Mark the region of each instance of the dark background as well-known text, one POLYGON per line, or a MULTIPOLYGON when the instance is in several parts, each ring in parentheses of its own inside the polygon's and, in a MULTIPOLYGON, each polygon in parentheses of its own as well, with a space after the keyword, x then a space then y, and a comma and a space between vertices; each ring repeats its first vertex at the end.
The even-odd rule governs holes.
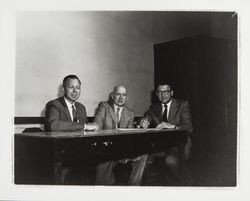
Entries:
POLYGON ((188 100, 190 104, 194 129, 193 137, 192 156, 189 162, 190 169, 190 173, 193 179, 192 185, 211 186, 236 186, 237 148, 237 44, 236 40, 223 39, 211 37, 196 36, 194 37, 154 45, 155 69, 155 83, 161 81, 165 81, 173 85, 174 91, 174 96, 177 98, 188 100))

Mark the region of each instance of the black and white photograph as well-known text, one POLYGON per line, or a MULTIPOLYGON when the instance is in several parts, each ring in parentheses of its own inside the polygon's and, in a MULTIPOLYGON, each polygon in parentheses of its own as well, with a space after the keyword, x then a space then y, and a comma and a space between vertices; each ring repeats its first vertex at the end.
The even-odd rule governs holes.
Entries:
MULTIPOLYGON (((106 199, 108 195, 117 200, 137 199, 152 200, 163 200, 169 195, 169 200, 196 200, 227 199, 249 200, 249 195, 244 188, 248 173, 243 172, 243 165, 248 164, 246 146, 242 120, 245 116, 241 112, 247 113, 247 107, 241 104, 243 93, 241 86, 246 87, 246 83, 241 51, 244 37, 241 38, 241 12, 236 9, 146 9, 80 9, 46 9, 42 7, 38 9, 10 9, 6 7, 2 11, 2 27, 10 29, 9 36, 4 30, 1 34, 1 41, 12 45, 13 49, 7 48, 0 53, 11 52, 10 62, 5 56, 5 65, 10 66, 13 84, 12 96, 6 95, 1 106, 6 102, 12 103, 9 117, 4 132, 9 132, 8 143, 1 147, 8 150, 8 165, 3 167, 9 174, 4 176, 8 183, 5 187, 9 188, 0 199, 9 200, 49 200, 57 196, 62 200, 80 200, 85 191, 87 200, 106 199), (11 19, 11 23, 4 24, 4 19, 11 19), (192 198, 197 193, 197 198, 192 198)), ((1 85, 5 88, 8 84, 5 77, 1 85)))

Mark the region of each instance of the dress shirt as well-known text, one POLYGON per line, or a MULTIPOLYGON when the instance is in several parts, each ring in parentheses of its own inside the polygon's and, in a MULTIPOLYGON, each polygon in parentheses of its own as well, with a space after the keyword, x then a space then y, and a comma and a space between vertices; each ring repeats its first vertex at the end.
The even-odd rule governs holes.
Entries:
POLYGON ((120 107, 114 104, 114 110, 116 115, 118 107, 120 108, 119 113, 118 112, 119 117, 118 121, 120 121, 121 116, 123 108, 124 107, 120 107))
POLYGON ((71 118, 72 122, 73 120, 73 118, 72 105, 75 109, 76 111, 75 102, 73 104, 71 103, 64 97, 66 104, 70 114, 71 118))
MULTIPOLYGON (((167 115, 167 119, 168 119, 170 108, 172 101, 171 99, 167 104, 167 110, 168 108, 167 115)), ((162 105, 162 115, 164 113, 165 107, 164 105, 166 104, 161 103, 162 105)))
MULTIPOLYGON (((71 118, 72 122, 73 121, 73 117, 72 106, 75 108, 76 111, 75 102, 72 103, 74 104, 72 104, 64 97, 66 104, 70 114, 71 118)), ((85 122, 84 124, 84 129, 82 130, 85 130, 86 126, 85 122)))

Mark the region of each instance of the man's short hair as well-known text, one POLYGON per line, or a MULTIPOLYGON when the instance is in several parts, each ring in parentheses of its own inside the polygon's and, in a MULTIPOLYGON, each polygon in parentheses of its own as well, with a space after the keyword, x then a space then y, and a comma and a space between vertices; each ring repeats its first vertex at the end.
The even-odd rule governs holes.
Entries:
POLYGON ((63 82, 63 86, 66 86, 67 80, 70 79, 77 79, 79 82, 81 86, 81 82, 79 78, 75 75, 66 75, 68 76, 64 77, 63 82))
POLYGON ((172 84, 171 84, 167 82, 161 81, 163 82, 157 82, 155 86, 155 88, 156 86, 155 91, 157 91, 159 85, 168 85, 172 91, 173 89, 172 84))

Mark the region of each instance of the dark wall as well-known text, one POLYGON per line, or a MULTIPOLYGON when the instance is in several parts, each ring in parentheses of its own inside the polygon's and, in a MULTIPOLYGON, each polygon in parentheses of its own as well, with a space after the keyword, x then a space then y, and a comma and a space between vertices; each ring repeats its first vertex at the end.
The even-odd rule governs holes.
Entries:
MULTIPOLYGON (((191 106, 194 129, 193 146, 193 151, 196 156, 210 154, 212 158, 224 155, 229 155, 233 165, 230 170, 233 174, 235 179, 236 174, 235 170, 236 164, 237 120, 237 45, 236 41, 209 37, 194 37, 185 39, 154 45, 155 67, 155 82, 162 81, 170 82, 174 88, 174 96, 178 98, 184 99, 189 101, 191 106)), ((222 168, 226 164, 222 164, 222 168)))

